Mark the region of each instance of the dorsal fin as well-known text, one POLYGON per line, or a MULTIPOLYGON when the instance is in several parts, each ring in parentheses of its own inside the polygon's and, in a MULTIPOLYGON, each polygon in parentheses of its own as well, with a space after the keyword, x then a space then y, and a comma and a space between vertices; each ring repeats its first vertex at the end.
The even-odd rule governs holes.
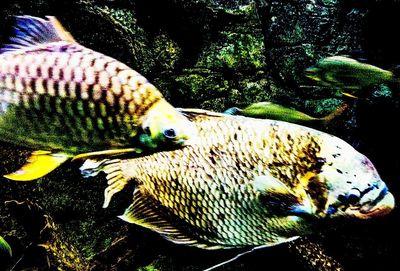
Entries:
POLYGON ((16 16, 15 35, 10 38, 10 44, 6 44, 4 47, 0 49, 0 53, 22 49, 36 46, 49 43, 63 41, 67 42, 74 43, 75 41, 71 34, 65 30, 59 21, 55 17, 51 16, 47 16, 47 20, 41 18, 30 16, 16 16))

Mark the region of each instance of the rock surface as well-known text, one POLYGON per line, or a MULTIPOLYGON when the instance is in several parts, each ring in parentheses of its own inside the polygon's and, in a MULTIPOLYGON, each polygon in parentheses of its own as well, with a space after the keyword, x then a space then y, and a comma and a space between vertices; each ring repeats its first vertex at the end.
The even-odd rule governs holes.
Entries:
MULTIPOLYGON (((3 3, 0 15, 6 22, 0 25, 0 40, 6 42, 14 14, 28 14, 36 16, 56 15, 79 42, 86 46, 121 60, 141 73, 154 83, 175 106, 202 108, 221 111, 232 106, 240 107, 259 101, 271 101, 294 107, 315 116, 325 115, 344 102, 333 90, 315 86, 303 76, 303 70, 325 56, 343 54, 362 48, 373 62, 389 69, 400 62, 399 43, 396 32, 388 37, 381 29, 396 29, 400 3, 394 0, 383 1, 300 0, 283 1, 251 0, 224 1, 220 0, 136 0, 16 0, 3 3)), ((101 178, 83 180, 78 173, 79 165, 70 163, 35 183, 16 183, 1 179, 0 207, 1 224, 0 232, 13 248, 13 259, 0 258, 1 268, 11 270, 201 270, 235 255, 239 251, 206 251, 174 245, 155 234, 139 227, 128 225, 117 218, 129 203, 132 190, 121 193, 108 209, 101 209, 105 180, 101 178), (34 229, 26 226, 14 208, 10 207, 11 202, 37 206, 24 211, 34 229), (44 215, 51 226, 51 233, 42 232, 44 215), (53 238, 61 241, 56 246, 57 254, 48 243, 53 238)), ((290 249, 280 246, 253 253, 223 267, 218 270, 255 270, 277 266, 281 269, 314 270, 391 270, 400 264, 397 247, 400 224, 399 213, 397 209, 385 218, 355 224, 343 222, 341 226, 329 226, 326 232, 312 239, 319 245, 309 247, 309 242, 292 245, 290 249), (306 256, 321 245, 328 256, 316 259, 306 256)), ((395 196, 400 197, 399 173, 400 163, 400 134, 392 129, 398 123, 400 97, 398 83, 371 89, 364 100, 350 101, 352 109, 323 129, 343 138, 370 157, 395 196)), ((10 172, 22 164, 29 152, 3 143, 0 148, 0 174, 10 172)))

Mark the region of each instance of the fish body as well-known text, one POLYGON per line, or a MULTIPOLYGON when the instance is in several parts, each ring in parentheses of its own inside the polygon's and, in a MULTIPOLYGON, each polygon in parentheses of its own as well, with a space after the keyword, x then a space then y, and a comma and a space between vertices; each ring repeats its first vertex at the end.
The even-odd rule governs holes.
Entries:
POLYGON ((195 133, 193 125, 180 113, 165 100, 159 90, 144 77, 126 65, 117 60, 78 44, 53 16, 46 20, 28 16, 17 17, 16 36, 11 39, 12 44, 6 45, 0 53, 0 139, 18 145, 46 151, 59 152, 66 157, 72 157, 79 154, 97 152, 106 150, 125 149, 129 150, 145 148, 155 149, 161 145, 174 146, 182 146, 195 133))
POLYGON ((199 141, 192 145, 176 150, 159 152, 138 158, 122 160, 87 161, 80 169, 87 176, 93 176, 102 171, 106 172, 109 186, 105 191, 106 207, 112 195, 124 188, 127 182, 132 181, 136 184, 132 203, 121 217, 126 221, 143 226, 158 232, 171 241, 208 249, 271 245, 282 243, 310 233, 312 227, 319 219, 340 216, 364 218, 385 214, 393 208, 394 201, 386 186, 369 160, 343 141, 333 136, 305 127, 285 122, 226 115, 198 110, 184 110, 199 130, 199 141))
POLYGON ((332 113, 324 117, 319 118, 313 117, 297 110, 280 105, 275 103, 269 102, 259 102, 250 105, 243 109, 238 108, 234 107, 228 109, 223 113, 233 115, 240 115, 248 117, 269 119, 274 120, 280 120, 289 122, 302 124, 309 123, 323 123, 328 122, 334 118, 342 113, 347 107, 346 105, 340 107, 332 113))
POLYGON ((344 56, 332 56, 320 60, 316 65, 305 70, 305 75, 309 78, 319 82, 323 85, 336 88, 342 90, 346 90, 354 92, 366 87, 378 84, 390 82, 394 80, 394 76, 392 72, 369 64, 363 63, 351 58, 344 56))

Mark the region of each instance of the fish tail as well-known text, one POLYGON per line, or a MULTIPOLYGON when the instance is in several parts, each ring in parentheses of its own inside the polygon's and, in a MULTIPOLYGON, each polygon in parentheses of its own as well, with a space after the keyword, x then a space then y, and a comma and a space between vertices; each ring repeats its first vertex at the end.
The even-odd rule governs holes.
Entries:
POLYGON ((392 74, 391 81, 396 84, 400 84, 400 65, 397 65, 391 70, 392 74))
POLYGON ((343 105, 339 107, 334 111, 328 115, 320 119, 325 123, 327 123, 331 121, 345 112, 349 107, 349 105, 347 104, 343 104, 343 105))

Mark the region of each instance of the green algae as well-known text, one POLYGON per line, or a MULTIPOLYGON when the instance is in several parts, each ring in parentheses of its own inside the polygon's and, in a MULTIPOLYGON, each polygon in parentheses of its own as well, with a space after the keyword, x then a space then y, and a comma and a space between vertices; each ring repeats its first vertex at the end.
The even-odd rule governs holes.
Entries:
POLYGON ((263 36, 259 35, 227 32, 222 32, 220 42, 212 43, 210 47, 204 49, 203 52, 195 66, 201 68, 214 69, 218 70, 225 69, 229 69, 239 71, 257 70, 262 68, 265 64, 263 36))

